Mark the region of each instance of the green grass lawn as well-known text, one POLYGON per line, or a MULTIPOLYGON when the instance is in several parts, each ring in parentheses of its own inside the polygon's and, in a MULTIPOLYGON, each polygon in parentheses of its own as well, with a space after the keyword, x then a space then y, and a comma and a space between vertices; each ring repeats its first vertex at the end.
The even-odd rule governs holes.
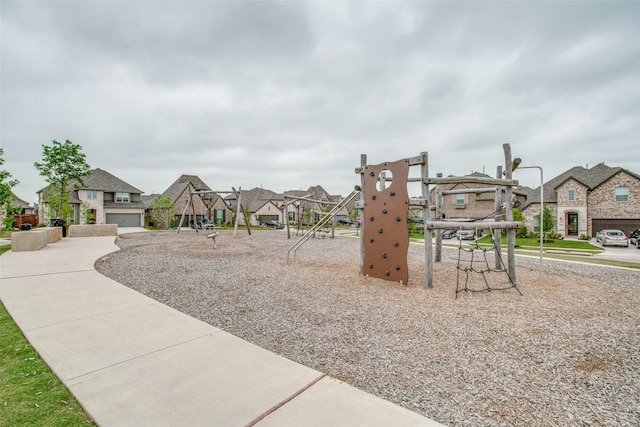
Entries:
MULTIPOLYGON (((583 251, 593 253, 599 253, 604 251, 603 248, 592 245, 587 241, 557 239, 549 241, 544 241, 543 248, 547 250, 552 249, 559 250, 563 250, 575 252, 579 252, 583 251)), ((516 238, 516 248, 529 249, 538 249, 540 246, 540 241, 536 238, 516 238)), ((489 235, 478 240, 479 244, 491 245, 492 243, 489 235)), ((504 234, 502 237, 502 244, 504 247, 507 243, 507 239, 504 234)))
MULTIPOLYGON (((555 250, 564 250, 574 252, 580 252, 599 253, 604 251, 604 249, 600 247, 592 245, 587 241, 557 239, 552 241, 545 241, 543 247, 546 250, 552 249, 555 250)), ((539 249, 540 245, 539 239, 535 238, 516 238, 516 249, 539 249)), ((492 245, 491 239, 488 235, 478 240, 478 245, 492 245)), ((410 233, 410 239, 419 241, 424 239, 424 235, 421 233, 410 233)), ((507 245, 507 237, 503 233, 502 240, 502 245, 503 247, 507 245)), ((458 239, 451 239, 450 242, 458 243, 458 239)), ((463 244, 469 243, 472 241, 463 241, 463 244)), ((447 240, 443 240, 443 242, 447 242, 447 240)))
POLYGON ((6 310, 4 305, 0 303, 0 427, 27 426, 91 426, 95 425, 85 413, 77 401, 45 363, 27 341, 6 310))

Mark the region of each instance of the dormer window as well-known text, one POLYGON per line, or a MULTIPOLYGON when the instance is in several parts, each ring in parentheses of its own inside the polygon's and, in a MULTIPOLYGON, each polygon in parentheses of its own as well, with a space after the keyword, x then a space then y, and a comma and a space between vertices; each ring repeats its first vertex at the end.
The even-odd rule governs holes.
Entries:
POLYGON ((628 200, 628 188, 626 187, 617 187, 615 190, 615 198, 616 202, 627 202, 628 200))
POLYGON ((95 190, 87 190, 87 199, 97 199, 97 191, 95 190))
POLYGON ((130 193, 125 193, 117 192, 116 195, 116 202, 125 203, 131 202, 130 201, 130 193))

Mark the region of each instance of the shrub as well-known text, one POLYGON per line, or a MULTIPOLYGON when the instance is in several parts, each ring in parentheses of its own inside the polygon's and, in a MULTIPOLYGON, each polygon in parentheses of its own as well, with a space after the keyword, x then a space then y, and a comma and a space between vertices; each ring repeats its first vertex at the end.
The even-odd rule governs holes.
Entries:
POLYGON ((517 229, 516 233, 516 237, 521 238, 526 238, 529 234, 529 232, 526 226, 524 225, 519 229, 517 229))

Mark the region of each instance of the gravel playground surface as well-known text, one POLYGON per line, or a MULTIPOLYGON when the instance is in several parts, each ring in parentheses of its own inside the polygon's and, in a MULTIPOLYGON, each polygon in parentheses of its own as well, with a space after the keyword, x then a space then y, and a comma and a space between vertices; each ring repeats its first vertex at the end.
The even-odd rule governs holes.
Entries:
MULTIPOLYGON (((545 274, 540 285, 537 258, 516 257, 519 294, 515 289, 479 293, 461 292, 456 299, 456 249, 445 248, 442 262, 435 265, 433 289, 424 289, 424 246, 410 244, 408 286, 359 275, 359 242, 357 238, 311 239, 297 251, 295 264, 286 264, 286 252, 296 240, 287 240, 285 230, 256 231, 251 235, 222 230, 215 250, 206 233, 149 232, 120 235, 115 243, 123 249, 97 261, 97 271, 148 296, 257 345, 447 425, 466 426, 555 426, 577 425, 640 426, 640 272, 596 266, 545 260, 545 274)), ((489 273, 490 280, 505 280, 503 273, 489 273)), ((483 277, 470 277, 471 286, 483 277)))

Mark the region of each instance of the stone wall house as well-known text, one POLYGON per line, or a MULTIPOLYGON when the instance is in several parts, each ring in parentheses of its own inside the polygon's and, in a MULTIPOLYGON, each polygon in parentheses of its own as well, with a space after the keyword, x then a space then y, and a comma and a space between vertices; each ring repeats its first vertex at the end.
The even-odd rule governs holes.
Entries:
POLYGON ((173 216, 177 227, 184 212, 185 217, 182 227, 188 227, 197 223, 205 218, 217 224, 231 222, 232 213, 229 207, 220 195, 212 191, 211 188, 198 177, 194 175, 182 175, 162 193, 162 196, 170 199, 175 206, 173 216), (193 194, 191 198, 192 202, 186 210, 187 204, 192 192, 202 192, 193 194))
MULTIPOLYGON (((550 180, 544 184, 544 204, 551 209, 556 223, 554 231, 565 236, 577 236, 584 235, 593 236, 602 229, 620 229, 628 235, 631 231, 640 228, 640 175, 619 167, 610 167, 602 163, 590 168, 574 167, 550 180)), ((532 189, 524 189, 528 192, 527 202, 522 212, 525 217, 526 224, 530 231, 539 231, 540 197, 540 188, 532 189)))
MULTIPOLYGON (((308 219, 310 223, 315 223, 334 207, 344 199, 341 195, 331 195, 320 185, 310 187, 306 190, 291 190, 285 191, 284 195, 302 198, 308 198, 310 201, 300 200, 292 200, 292 206, 288 208, 290 222, 297 223, 299 215, 302 222, 308 219), (308 218, 305 218, 305 213, 308 218)), ((355 201, 348 206, 342 207, 340 211, 336 213, 335 219, 349 218, 353 209, 355 209, 355 201)))
MULTIPOLYGON (((240 190, 241 202, 246 212, 248 209, 249 224, 252 226, 258 226, 271 220, 275 220, 283 222, 283 195, 270 190, 256 187, 250 190, 240 190)), ((235 210, 237 205, 237 199, 235 194, 231 194, 224 198, 226 202, 235 210)), ((245 219, 243 215, 240 215, 239 224, 245 224, 245 219)))
MULTIPOLYGON (((501 214, 504 221, 504 209, 496 213, 495 200, 495 191, 490 192, 465 193, 457 194, 448 194, 443 196, 442 212, 446 220, 471 220, 492 219, 497 214, 501 214)), ((460 190, 476 188, 496 188, 492 185, 480 184, 448 184, 443 186, 443 190, 460 190)), ((514 189, 513 194, 516 201, 517 199, 522 207, 526 202, 526 192, 514 189)), ((430 192, 430 203, 432 207, 435 206, 436 194, 436 187, 431 185, 430 192)), ((493 178, 488 175, 479 172, 475 172, 467 176, 482 178, 493 178)), ((413 211, 416 216, 421 218, 422 214, 422 208, 415 208, 413 211)), ((435 210, 432 210, 432 218, 435 218, 435 210)))
MULTIPOLYGON (((116 224, 120 227, 139 227, 143 226, 145 206, 141 199, 142 191, 128 183, 104 170, 98 168, 92 170, 90 174, 82 178, 84 185, 80 185, 77 180, 72 180, 68 186, 69 196, 69 202, 73 210, 70 218, 64 218, 68 224, 116 224)), ((47 224, 50 218, 47 196, 50 187, 47 187, 38 191, 39 203, 39 216, 41 222, 47 224)))

